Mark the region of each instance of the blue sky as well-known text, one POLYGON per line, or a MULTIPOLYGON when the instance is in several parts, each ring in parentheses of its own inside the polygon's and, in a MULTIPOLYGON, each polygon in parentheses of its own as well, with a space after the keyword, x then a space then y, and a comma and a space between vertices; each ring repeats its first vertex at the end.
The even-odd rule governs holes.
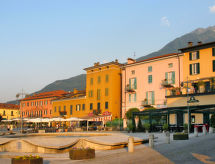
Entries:
POLYGON ((66 79, 79 74, 84 73, 83 68, 90 66, 95 62, 108 62, 117 59, 121 62, 125 62, 128 57, 133 57, 133 53, 136 52, 136 57, 140 57, 146 55, 151 52, 156 51, 175 38, 201 27, 215 26, 215 0, 150 0, 52 0, 7 0, 0 0, 0 102, 4 102, 10 100, 14 100, 17 93, 24 89, 25 92, 30 93, 39 90, 48 84, 56 80, 66 79))

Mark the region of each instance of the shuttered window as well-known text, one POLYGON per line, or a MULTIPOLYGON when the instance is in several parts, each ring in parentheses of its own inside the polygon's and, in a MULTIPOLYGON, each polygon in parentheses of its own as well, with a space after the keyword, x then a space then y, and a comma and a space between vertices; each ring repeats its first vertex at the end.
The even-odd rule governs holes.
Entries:
POLYGON ((195 52, 190 52, 189 55, 189 60, 196 60, 200 58, 199 51, 193 51, 195 52))
POLYGON ((152 83, 152 75, 148 75, 148 83, 152 83))
POLYGON ((200 74, 200 64, 198 63, 193 63, 195 64, 190 64, 190 75, 200 74))
POLYGON ((215 56, 215 48, 212 48, 212 56, 215 56))
POLYGON ((214 59, 212 65, 213 63, 213 72, 215 72, 215 61, 214 59))

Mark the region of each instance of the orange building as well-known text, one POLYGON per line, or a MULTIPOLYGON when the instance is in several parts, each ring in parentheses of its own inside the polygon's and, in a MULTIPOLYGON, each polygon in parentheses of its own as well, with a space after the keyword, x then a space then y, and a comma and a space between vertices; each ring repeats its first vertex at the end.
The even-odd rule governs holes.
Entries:
POLYGON ((31 96, 29 96, 21 100, 20 101, 20 112, 21 112, 23 117, 34 118, 41 117, 48 118, 52 117, 52 100, 67 94, 69 93, 62 90, 56 90, 58 91, 42 92, 44 93, 35 94, 31 96))

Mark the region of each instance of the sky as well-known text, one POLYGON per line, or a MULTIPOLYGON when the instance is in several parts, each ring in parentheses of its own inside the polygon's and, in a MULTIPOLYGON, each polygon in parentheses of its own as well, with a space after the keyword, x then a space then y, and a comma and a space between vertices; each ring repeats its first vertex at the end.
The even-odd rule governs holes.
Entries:
POLYGON ((4 102, 16 99, 15 95, 23 89, 25 93, 32 93, 41 89, 47 85, 55 81, 69 78, 84 73, 84 68, 91 66, 96 62, 104 63, 117 59, 121 62, 125 62, 128 57, 137 58, 143 56, 160 49, 169 42, 200 27, 204 28, 215 25, 215 0, 130 0, 18 0, 0 0, 0 102, 4 102))

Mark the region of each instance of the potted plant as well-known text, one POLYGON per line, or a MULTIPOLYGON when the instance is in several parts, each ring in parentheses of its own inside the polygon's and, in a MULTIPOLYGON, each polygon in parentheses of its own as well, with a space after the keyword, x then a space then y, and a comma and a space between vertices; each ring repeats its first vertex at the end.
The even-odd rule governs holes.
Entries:
POLYGON ((72 147, 74 148, 70 149, 69 154, 70 159, 75 160, 90 159, 95 158, 95 149, 89 148, 90 147, 86 148, 80 148, 72 147))
POLYGON ((168 124, 164 124, 162 128, 163 128, 163 132, 167 132, 169 129, 168 124))
POLYGON ((187 133, 188 131, 188 124, 184 124, 184 132, 187 133))
POLYGON ((173 135, 173 140, 188 140, 189 138, 189 137, 188 133, 176 133, 174 134, 173 135))
POLYGON ((43 158, 39 156, 25 155, 23 156, 18 156, 14 158, 12 158, 12 164, 43 164, 43 158))
POLYGON ((133 127, 132 123, 133 122, 129 120, 127 128, 128 133, 132 132, 133 127))
POLYGON ((149 123, 145 123, 144 126, 146 133, 148 133, 150 129, 150 124, 149 123))

